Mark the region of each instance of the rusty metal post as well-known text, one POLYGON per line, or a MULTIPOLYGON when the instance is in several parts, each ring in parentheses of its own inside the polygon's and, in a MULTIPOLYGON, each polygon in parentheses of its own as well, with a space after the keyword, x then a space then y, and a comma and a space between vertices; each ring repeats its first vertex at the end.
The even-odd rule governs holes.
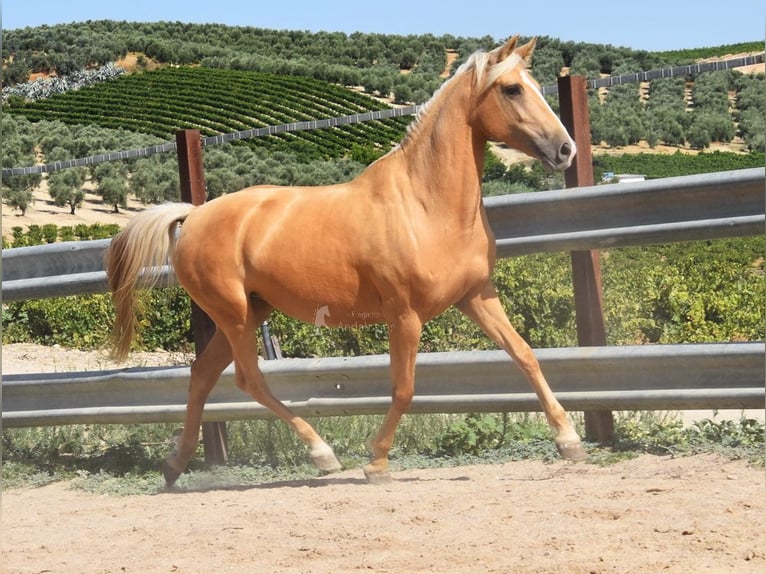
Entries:
MULTIPOLYGON (((181 130, 176 133, 176 137, 181 194, 181 198, 185 202, 200 205, 206 201, 206 191, 201 143, 201 138, 199 130, 181 130)), ((202 429, 205 459, 205 463, 209 465, 222 465, 227 463, 228 459, 226 426, 224 422, 203 423, 202 429)), ((215 332, 216 327, 212 320, 192 301, 191 306, 191 323, 195 347, 195 354, 199 355, 204 349, 215 332)))
MULTIPOLYGON (((571 252, 571 260, 575 301, 578 342, 580 346, 606 346, 606 338, 601 281, 600 254, 598 250, 571 252)), ((574 140, 577 147, 577 152, 573 163, 565 173, 566 188, 594 185, 591 148, 590 142, 591 138, 587 92, 585 78, 581 76, 568 76, 558 78, 560 112, 561 120, 574 140)), ((588 440, 606 443, 613 441, 614 423, 611 411, 587 411, 585 415, 585 433, 588 440)))

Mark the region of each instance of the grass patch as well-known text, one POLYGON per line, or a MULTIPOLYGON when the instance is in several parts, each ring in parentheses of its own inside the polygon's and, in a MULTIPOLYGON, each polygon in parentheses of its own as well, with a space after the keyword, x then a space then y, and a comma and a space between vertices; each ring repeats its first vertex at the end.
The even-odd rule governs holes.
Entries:
MULTIPOLYGON (((67 479, 73 488, 115 496, 159 493, 165 489, 160 469, 177 425, 153 424, 149 425, 83 425, 5 430, 3 434, 3 470, 2 483, 4 488, 32 488, 67 479)), ((471 464, 494 464, 519 460, 555 461, 559 459, 552 434, 543 416, 538 414, 469 414, 465 415, 411 415, 404 418, 397 433, 396 447, 390 453, 392 470, 450 467, 471 464)), ((646 453, 677 456, 714 452, 729 458, 746 460, 755 466, 764 466, 764 424, 751 419, 735 421, 706 419, 686 427, 675 416, 651 412, 617 413, 615 423, 615 443, 611 446, 585 445, 590 454, 589 463, 606 466, 646 453)), ((263 420, 228 423, 230 465, 205 469, 202 447, 176 485, 183 490, 246 487, 285 481, 306 480, 318 477, 320 473, 308 463, 306 448, 284 424, 278 421, 263 420)), ((333 447, 344 469, 358 468, 367 462, 366 440, 378 429, 382 416, 316 418, 312 423, 333 447)), ((575 425, 582 430, 582 415, 575 414, 575 425)))
POLYGON ((614 451, 619 452, 643 452, 655 454, 686 455, 714 452, 733 459, 744 459, 757 466, 764 466, 764 424, 754 419, 742 418, 738 421, 728 420, 702 419, 687 427, 677 418, 662 416, 649 412, 624 415, 616 421, 614 451))

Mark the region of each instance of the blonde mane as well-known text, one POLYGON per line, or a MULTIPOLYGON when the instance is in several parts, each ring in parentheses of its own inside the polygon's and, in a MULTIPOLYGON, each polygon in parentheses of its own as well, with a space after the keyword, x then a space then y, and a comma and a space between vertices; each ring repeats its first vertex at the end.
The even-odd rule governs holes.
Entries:
POLYGON ((407 127, 406 134, 402 141, 391 151, 395 151, 407 145, 419 130, 423 119, 427 115, 436 101, 440 100, 444 92, 448 90, 451 85, 468 73, 475 72, 475 85, 478 90, 478 95, 482 94, 494 84, 498 78, 520 64, 524 64, 524 59, 515 52, 500 62, 494 65, 489 64, 491 55, 500 48, 498 48, 490 52, 476 51, 458 68, 456 72, 437 89, 429 100, 420 106, 414 119, 407 127))

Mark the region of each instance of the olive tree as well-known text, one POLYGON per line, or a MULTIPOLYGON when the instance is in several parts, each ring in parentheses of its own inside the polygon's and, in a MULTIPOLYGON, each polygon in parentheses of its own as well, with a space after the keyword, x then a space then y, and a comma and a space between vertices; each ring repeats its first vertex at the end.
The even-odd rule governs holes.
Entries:
POLYGON ((154 156, 150 158, 139 160, 136 164, 129 181, 129 188, 136 198, 145 203, 161 203, 165 201, 176 201, 180 200, 179 174, 174 162, 160 156, 154 156))
POLYGON ((74 215, 77 208, 81 207, 84 200, 85 194, 83 190, 83 184, 85 183, 86 171, 84 168, 71 168, 51 173, 48 179, 49 189, 49 193, 55 205, 60 207, 69 206, 71 215, 74 215))
MULTIPOLYGON (((41 182, 41 174, 31 174, 27 175, 3 176, 1 189, 3 202, 13 209, 18 209, 23 217, 28 208, 33 202, 33 191, 41 182)), ((10 145, 5 140, 2 152, 2 166, 18 167, 31 166, 34 162, 34 156, 20 152, 18 148, 10 145)))
POLYGON ((128 187, 128 170, 126 165, 122 162, 115 161, 98 164, 92 168, 92 179, 96 185, 98 193, 102 196, 104 203, 113 207, 113 213, 119 213, 119 207, 127 207, 128 187))

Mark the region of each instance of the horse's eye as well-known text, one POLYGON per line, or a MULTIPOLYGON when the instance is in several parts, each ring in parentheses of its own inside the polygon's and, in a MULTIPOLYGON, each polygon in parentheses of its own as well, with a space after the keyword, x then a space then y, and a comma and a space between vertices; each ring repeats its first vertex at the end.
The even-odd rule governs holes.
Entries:
POLYGON ((512 84, 503 86, 502 90, 505 95, 511 97, 520 95, 522 90, 521 86, 518 84, 512 84))

